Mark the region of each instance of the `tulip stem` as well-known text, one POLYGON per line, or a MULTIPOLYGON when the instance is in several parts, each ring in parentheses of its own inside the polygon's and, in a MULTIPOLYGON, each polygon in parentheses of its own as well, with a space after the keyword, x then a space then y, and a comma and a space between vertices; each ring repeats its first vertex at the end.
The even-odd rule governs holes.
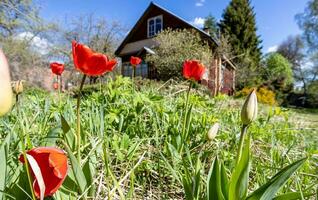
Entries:
POLYGON ((184 143, 185 143, 186 139, 186 131, 187 123, 186 125, 187 121, 187 118, 189 110, 188 108, 189 100, 190 93, 192 86, 192 81, 190 81, 189 86, 187 91, 186 100, 184 111, 185 110, 183 125, 182 130, 182 134, 181 136, 182 142, 180 150, 180 152, 182 152, 184 143))
POLYGON ((77 114, 77 158, 79 163, 80 163, 81 157, 80 151, 81 143, 81 137, 80 120, 80 104, 82 93, 81 93, 86 77, 86 75, 83 75, 83 76, 79 89, 77 96, 77 110, 76 108, 77 114))
MULTIPOLYGON (((25 134, 24 132, 19 134, 20 135, 20 139, 22 148, 22 152, 25 163, 24 161, 25 166, 24 164, 26 170, 29 184, 31 193, 32 195, 32 199, 35 200, 36 200, 35 194, 34 193, 32 180, 30 170, 29 165, 26 154, 25 139, 24 134, 25 134)), ((18 110, 18 105, 17 106, 17 114, 20 118, 21 113, 19 109, 18 110)), ((17 102, 16 103, 18 104, 18 94, 17 93, 16 98, 17 102)), ((29 140, 29 135, 27 134, 28 137, 27 137, 29 140)))
POLYGON ((26 154, 26 150, 25 148, 24 141, 25 140, 21 141, 22 145, 23 155, 26 170, 29 184, 32 196, 32 199, 35 200, 36 200, 35 194, 34 193, 32 180, 31 176, 28 162, 26 154))
POLYGON ((236 165, 238 163, 241 157, 243 146, 244 141, 248 126, 249 125, 242 125, 241 132, 240 136, 238 149, 236 161, 236 165))
POLYGON ((135 76, 135 66, 132 66, 132 75, 131 79, 132 77, 132 83, 134 91, 135 89, 135 80, 134 82, 135 76))

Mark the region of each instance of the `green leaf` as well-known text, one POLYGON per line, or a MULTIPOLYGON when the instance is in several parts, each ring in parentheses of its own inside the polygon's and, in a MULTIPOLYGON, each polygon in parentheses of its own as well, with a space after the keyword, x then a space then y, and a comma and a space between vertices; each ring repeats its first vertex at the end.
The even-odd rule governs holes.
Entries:
POLYGON ((248 196, 247 200, 272 200, 278 191, 287 181, 292 175, 294 172, 298 170, 307 159, 308 158, 303 158, 287 166, 280 171, 265 184, 248 196))
POLYGON ((247 194, 250 165, 250 134, 247 134, 246 144, 243 149, 241 158, 240 159, 236 165, 233 172, 230 180, 229 191, 229 200, 238 200, 245 199, 245 198, 247 194))
POLYGON ((92 163, 91 163, 89 158, 85 164, 84 164, 83 168, 83 172, 86 178, 87 182, 87 186, 90 187, 89 192, 88 190, 88 194, 90 197, 94 197, 95 190, 95 186, 93 182, 94 180, 95 171, 93 165, 92 167, 92 163))
POLYGON ((221 172, 221 186, 222 194, 224 195, 225 199, 228 199, 229 193, 228 195, 229 187, 229 183, 228 176, 226 171, 227 171, 222 161, 220 163, 221 170, 220 168, 221 172))
POLYGON ((56 142, 58 139, 60 135, 61 130, 60 127, 56 127, 56 128, 51 129, 48 133, 46 137, 45 137, 43 141, 42 146, 56 146, 56 142))
POLYGON ((228 199, 228 179, 225 168, 222 161, 220 162, 217 157, 216 157, 211 167, 208 175, 207 184, 207 193, 208 197, 207 198, 212 200, 216 199, 218 200, 219 199, 223 200, 228 199))
POLYGON ((68 145, 63 141, 62 141, 65 147, 65 149, 67 153, 70 160, 71 165, 75 178, 77 184, 81 193, 83 193, 84 192, 87 185, 87 182, 84 174, 81 168, 81 166, 78 162, 76 158, 73 154, 68 145))
POLYGON ((6 174, 7 166, 6 168, 7 162, 7 157, 6 148, 5 146, 7 145, 1 145, 0 150, 0 199, 4 198, 3 197, 3 191, 5 190, 6 182, 6 174))
POLYGON ((75 148, 75 138, 74 133, 73 135, 70 131, 69 133, 70 127, 68 123, 63 116, 64 115, 60 115, 61 117, 61 124, 64 135, 64 139, 66 140, 68 145, 73 149, 75 148))
POLYGON ((70 129, 70 127, 68 123, 63 116, 64 115, 60 115, 61 117, 61 121, 62 129, 65 135, 70 129))
MULTIPOLYGON (((275 200, 300 200, 302 197, 300 192, 292 192, 290 193, 289 193, 277 196, 274 198, 272 199, 275 200)), ((309 193, 307 194, 303 194, 303 197, 308 197, 313 196, 316 194, 314 193, 309 193)))
POLYGON ((225 200, 225 198, 222 191, 222 176, 221 171, 220 164, 218 160, 218 157, 216 157, 209 171, 209 172, 207 180, 207 200, 225 200))

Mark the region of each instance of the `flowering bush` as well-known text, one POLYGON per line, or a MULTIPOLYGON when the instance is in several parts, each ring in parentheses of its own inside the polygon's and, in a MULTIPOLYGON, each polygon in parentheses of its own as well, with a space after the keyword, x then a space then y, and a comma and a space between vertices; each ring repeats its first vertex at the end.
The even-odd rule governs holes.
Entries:
MULTIPOLYGON (((270 105, 277 105, 276 96, 274 92, 265 87, 261 87, 256 91, 257 97, 259 102, 262 103, 270 105)), ((236 92, 235 97, 239 98, 247 96, 253 89, 254 88, 245 87, 240 91, 236 92)))

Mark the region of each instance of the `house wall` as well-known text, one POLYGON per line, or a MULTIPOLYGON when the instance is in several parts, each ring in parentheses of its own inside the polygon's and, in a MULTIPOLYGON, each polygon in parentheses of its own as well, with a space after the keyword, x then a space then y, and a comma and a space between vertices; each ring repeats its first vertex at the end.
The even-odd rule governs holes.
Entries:
POLYGON ((223 72, 223 84, 220 90, 223 94, 233 95, 234 91, 234 75, 235 71, 231 68, 225 67, 225 68, 223 72))
POLYGON ((135 29, 134 37, 132 39, 131 37, 129 41, 126 42, 133 42, 141 40, 148 38, 147 33, 148 24, 148 19, 160 15, 164 16, 163 17, 163 30, 168 29, 166 28, 177 29, 190 29, 194 28, 188 25, 190 24, 185 23, 172 15, 171 14, 166 12, 163 10, 156 8, 152 8, 150 12, 145 16, 144 15, 144 19, 141 24, 139 24, 137 29, 135 29))
POLYGON ((229 66, 223 63, 223 65, 221 59, 219 58, 214 58, 208 70, 208 79, 204 80, 202 80, 202 84, 207 86, 211 92, 211 96, 215 96, 219 94, 222 93, 222 94, 233 95, 234 91, 234 82, 235 70, 229 66), (222 69, 222 65, 225 66, 222 69), (222 81, 222 77, 223 75, 223 79, 222 81))

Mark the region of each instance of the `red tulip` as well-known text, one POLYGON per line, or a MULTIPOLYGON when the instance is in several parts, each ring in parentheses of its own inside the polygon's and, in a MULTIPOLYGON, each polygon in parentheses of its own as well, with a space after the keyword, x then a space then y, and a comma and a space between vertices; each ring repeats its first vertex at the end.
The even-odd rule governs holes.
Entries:
POLYGON ((187 79, 192 79, 197 81, 201 80, 202 77, 205 71, 205 66, 198 61, 194 60, 188 60, 184 62, 183 67, 183 76, 187 79))
MULTIPOLYGON (((32 156, 37 163, 40 169, 43 179, 45 185, 45 189, 44 196, 52 196, 59 188, 62 184, 64 180, 67 175, 68 167, 67 161, 67 157, 63 151, 57 148, 53 147, 38 147, 30 150, 26 152, 28 155, 32 156)), ((33 189, 36 196, 40 199, 40 192, 39 185, 31 168, 31 172, 33 179, 33 189)), ((19 159, 23 164, 25 161, 23 155, 20 155, 19 159)))
POLYGON ((135 67, 140 64, 142 60, 140 59, 142 58, 131 56, 130 61, 131 65, 134 67, 135 67))
POLYGON ((56 91, 59 87, 59 86, 58 82, 54 82, 53 85, 53 87, 56 91))
POLYGON ((72 51, 74 64, 76 68, 77 69, 83 73, 90 76, 98 76, 104 74, 104 73, 112 71, 116 65, 117 61, 115 59, 109 60, 107 56, 103 54, 93 52, 90 48, 85 45, 75 42, 77 41, 72 41, 72 51))
POLYGON ((56 62, 52 62, 54 63, 50 63, 50 66, 53 73, 57 75, 61 75, 63 73, 64 69, 64 64, 63 64, 56 62))

